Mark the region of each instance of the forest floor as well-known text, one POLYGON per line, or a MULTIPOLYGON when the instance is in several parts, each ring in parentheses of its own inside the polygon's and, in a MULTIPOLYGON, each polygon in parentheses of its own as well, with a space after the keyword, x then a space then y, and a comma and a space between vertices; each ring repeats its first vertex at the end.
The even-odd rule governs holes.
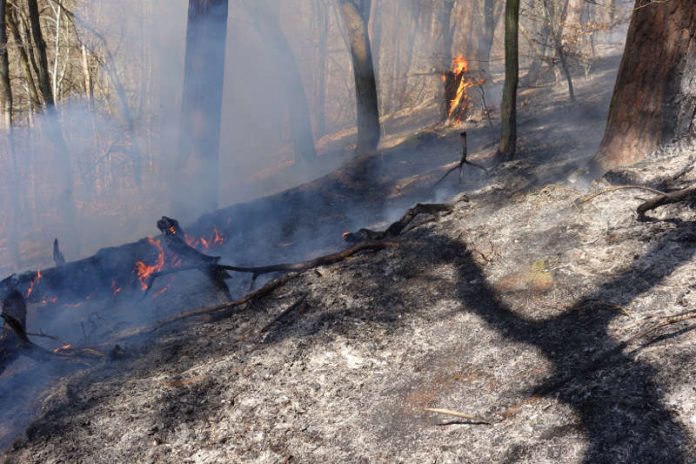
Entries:
MULTIPOLYGON (((634 208, 651 193, 623 189, 583 202, 588 189, 564 181, 599 145, 618 59, 614 56, 596 67, 590 79, 577 78, 578 106, 567 105, 563 86, 524 90, 521 95, 520 157, 495 168, 490 178, 468 169, 460 186, 454 174, 435 192, 431 186, 459 156, 458 132, 423 131, 373 158, 356 161, 316 181, 273 197, 204 217, 195 228, 231 215, 244 229, 229 239, 233 259, 260 264, 324 253, 341 245, 340 231, 368 226, 380 229, 417 201, 450 201, 455 209, 439 218, 420 217, 416 225, 394 241, 399 246, 294 275, 286 284, 221 319, 192 318, 122 341, 127 356, 63 377, 41 399, 39 417, 2 457, 5 462, 173 462, 212 463, 368 462, 459 463, 693 462, 696 458, 695 335, 692 325, 675 324, 624 345, 619 344, 660 318, 695 308, 696 214, 688 205, 671 205, 651 214, 653 220, 638 221, 634 208), (477 416, 470 420, 428 412, 424 408, 444 408, 477 416)), ((625 181, 664 188, 670 177, 695 160, 696 146, 684 142, 659 152, 637 167, 612 173, 589 187, 593 192, 625 181)), ((490 164, 497 130, 483 126, 468 128, 473 160, 490 164)), ((234 294, 242 294, 249 280, 233 280, 234 294)), ((681 176, 679 183, 696 180, 694 172, 681 176)))

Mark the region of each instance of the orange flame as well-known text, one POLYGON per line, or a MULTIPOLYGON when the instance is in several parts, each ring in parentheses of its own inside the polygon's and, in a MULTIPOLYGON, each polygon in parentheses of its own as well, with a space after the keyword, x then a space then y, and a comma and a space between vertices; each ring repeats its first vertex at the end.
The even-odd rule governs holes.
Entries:
MULTIPOLYGON (((452 65, 452 72, 454 73, 455 81, 459 81, 455 97, 455 98, 449 101, 448 118, 452 118, 458 108, 467 107, 469 102, 468 89, 472 87, 481 85, 486 81, 483 79, 472 79, 467 76, 469 72, 469 62, 462 54, 453 58, 452 65)), ((461 117, 457 115, 456 122, 461 122, 461 117)))
POLYGON ((65 343, 60 347, 55 348, 53 351, 53 352, 58 353, 71 350, 75 347, 73 345, 69 343, 65 343))
POLYGON ((161 243, 157 240, 148 237, 148 242, 157 249, 158 254, 156 262, 152 265, 149 265, 142 261, 139 261, 135 264, 137 276, 140 282, 142 290, 146 290, 148 285, 148 280, 151 275, 162 270, 164 266, 165 258, 163 249, 161 243))
POLYGON ((27 298, 31 297, 31 296, 34 291, 34 290, 39 284, 42 278, 41 270, 37 270, 37 272, 35 278, 31 281, 26 293, 25 297, 27 298))
POLYGON ((112 280, 112 291, 114 296, 118 295, 122 290, 118 285, 115 280, 112 280))
POLYGON ((225 243, 225 238, 220 232, 216 226, 213 226, 212 234, 208 237, 204 236, 198 237, 199 238, 192 237, 185 233, 185 239, 186 243, 190 246, 198 249, 201 251, 206 252, 213 248, 217 248, 221 246, 225 243))

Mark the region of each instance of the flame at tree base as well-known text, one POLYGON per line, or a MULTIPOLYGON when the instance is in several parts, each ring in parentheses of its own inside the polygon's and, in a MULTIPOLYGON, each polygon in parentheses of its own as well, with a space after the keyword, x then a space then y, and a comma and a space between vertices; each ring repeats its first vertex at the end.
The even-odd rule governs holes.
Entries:
POLYGON ((474 79, 470 76, 469 61, 462 55, 458 55, 452 59, 452 69, 443 74, 442 79, 445 84, 445 99, 447 106, 447 121, 452 122, 461 123, 468 111, 470 106, 470 98, 468 90, 473 87, 477 87, 485 84, 485 79, 481 78, 474 79))

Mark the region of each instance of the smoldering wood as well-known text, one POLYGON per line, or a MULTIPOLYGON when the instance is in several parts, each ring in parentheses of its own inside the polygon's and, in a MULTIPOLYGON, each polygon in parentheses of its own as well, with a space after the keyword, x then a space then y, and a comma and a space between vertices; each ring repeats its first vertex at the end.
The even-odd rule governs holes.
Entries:
POLYGON ((60 249, 59 243, 57 238, 55 238, 53 244, 53 259, 56 266, 57 267, 64 265, 66 262, 65 258, 63 254, 60 249))
MULTIPOLYGON (((219 264, 220 256, 211 256, 200 252, 185 242, 185 233, 176 219, 163 216, 157 223, 157 227, 161 232, 166 246, 174 253, 183 260, 183 264, 184 268, 197 269, 205 273, 216 288, 222 292, 230 299, 231 295, 225 281, 232 276, 219 264)), ((154 279, 150 279, 146 289, 149 290, 154 279)))
POLYGON ((454 206, 449 204, 420 204, 420 203, 409 209, 398 221, 391 224, 388 228, 383 231, 375 231, 363 228, 353 233, 348 232, 343 235, 345 241, 353 243, 359 243, 368 241, 382 240, 399 236, 411 223, 419 214, 425 214, 438 215, 442 213, 449 213, 453 211, 454 206))

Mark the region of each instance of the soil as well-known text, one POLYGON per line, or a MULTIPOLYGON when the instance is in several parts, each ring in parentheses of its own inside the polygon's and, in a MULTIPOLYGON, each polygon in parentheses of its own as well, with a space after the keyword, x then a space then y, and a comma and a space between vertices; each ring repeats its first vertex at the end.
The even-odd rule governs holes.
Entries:
MULTIPOLYGON (((696 459, 695 326, 686 321, 620 344, 661 318, 695 308, 696 216, 691 204, 674 204, 649 213, 649 220, 638 221, 634 208, 653 194, 625 188, 586 201, 587 186, 564 180, 597 148, 616 65, 615 56, 597 69, 591 80, 577 80, 579 107, 565 106, 562 86, 523 91, 520 159, 496 167, 491 177, 468 170, 461 185, 454 174, 434 193, 431 186, 458 157, 458 133, 425 131, 378 156, 356 162, 320 180, 272 199, 268 209, 232 208, 247 227, 234 238, 249 251, 237 250, 234 258, 260 264, 258 242, 267 241, 262 258, 307 256, 339 246, 341 230, 368 226, 381 228, 417 200, 448 200, 455 211, 439 217, 422 216, 391 248, 297 274, 281 287, 222 318, 198 317, 119 339, 126 354, 61 378, 37 401, 40 409, 29 429, 3 455, 4 462, 88 463, 140 462, 205 463, 375 462, 460 463, 692 462, 696 459), (379 168, 372 189, 356 181, 368 166, 379 168), (424 408, 444 408, 478 417, 472 420, 429 412, 424 408), (282 244, 280 232, 294 220, 304 226, 293 230, 291 244, 282 244), (276 222, 264 238, 253 241, 263 226, 263 211, 276 222), (296 198, 303 196, 319 208, 300 211, 296 198)), ((610 173, 588 188, 596 193, 614 184, 638 183, 664 189, 696 182, 696 172, 670 178, 694 161, 696 145, 685 140, 663 149, 638 166, 610 173)), ((484 126, 468 130, 474 145, 472 160, 490 163, 495 131, 484 126)), ((249 282, 239 278, 233 291, 238 295, 249 282)))

